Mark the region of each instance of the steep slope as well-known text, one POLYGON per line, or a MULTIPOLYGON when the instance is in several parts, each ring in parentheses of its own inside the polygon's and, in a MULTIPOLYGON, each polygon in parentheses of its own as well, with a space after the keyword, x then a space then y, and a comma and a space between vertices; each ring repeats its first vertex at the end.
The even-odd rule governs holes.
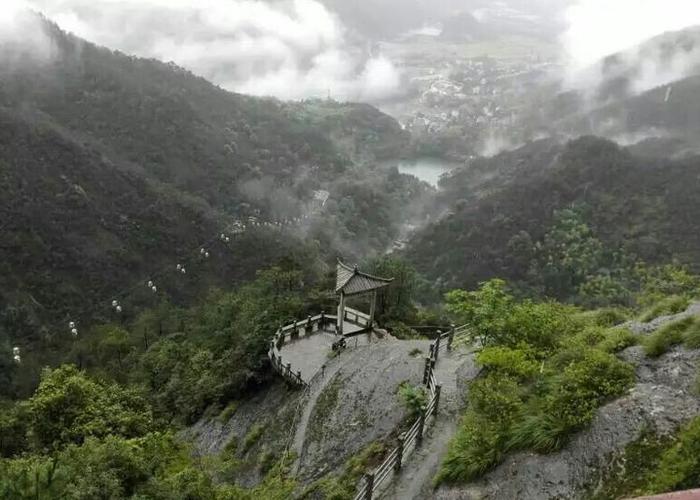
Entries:
POLYGON ((474 174, 468 174, 469 166, 444 180, 442 185, 449 186, 447 201, 452 210, 444 217, 416 234, 407 249, 407 255, 423 273, 441 284, 449 286, 472 286, 479 282, 495 276, 515 280, 526 280, 532 254, 554 223, 555 211, 575 206, 586 207, 586 221, 594 233, 607 247, 625 252, 632 259, 639 258, 649 262, 665 261, 674 256, 693 266, 699 259, 697 222, 700 218, 700 204, 696 196, 700 161, 696 158, 675 161, 640 158, 608 141, 592 137, 585 137, 561 146, 543 143, 475 163, 483 172, 503 173, 474 191, 474 174))
MULTIPOLYGON (((237 220, 255 216, 264 220, 287 219, 307 214, 316 189, 339 193, 375 158, 398 155, 408 139, 397 122, 370 106, 326 102, 290 103, 231 94, 173 65, 131 57, 99 47, 65 33, 48 21, 37 19, 38 29, 52 45, 47 53, 36 52, 29 38, 20 42, 0 40, 0 211, 0 259, 4 273, 0 279, 0 338, 51 339, 56 325, 66 328, 66 321, 111 320, 109 303, 145 277, 192 256, 192 252, 237 220)), ((281 258, 304 253, 311 264, 320 251, 332 254, 344 241, 313 228, 325 244, 315 245, 303 234, 257 231, 237 237, 233 244, 211 243, 212 261, 197 263, 197 278, 166 273, 157 283, 175 302, 188 302, 213 285, 228 288, 281 258)), ((131 315, 135 306, 156 301, 144 287, 124 305, 131 315)), ((387 173, 378 173, 370 180, 376 185, 391 181, 387 173)), ((387 201, 372 199, 368 209, 387 201)), ((352 245, 367 234, 353 234, 352 245)), ((337 227, 344 228, 345 220, 336 218, 337 227)), ((385 226, 384 240, 394 231, 385 226)))

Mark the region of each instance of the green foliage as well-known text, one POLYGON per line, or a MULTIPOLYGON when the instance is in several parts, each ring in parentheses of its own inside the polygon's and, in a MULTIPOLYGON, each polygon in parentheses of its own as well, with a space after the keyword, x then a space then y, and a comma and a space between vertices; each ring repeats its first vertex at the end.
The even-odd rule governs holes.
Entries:
POLYGON ((257 443, 264 433, 265 429, 264 425, 260 424, 254 424, 248 431, 243 440, 241 448, 243 453, 245 453, 248 451, 257 443))
POLYGON ((695 321, 687 328, 685 332, 683 341, 685 346, 690 349, 696 349, 700 348, 700 319, 697 317, 695 317, 695 321))
POLYGON ((348 460, 344 465, 341 473, 336 476, 329 476, 313 483, 302 493, 301 499, 310 499, 321 498, 325 500, 349 500, 354 498, 356 485, 361 476, 379 464, 385 455, 387 450, 384 444, 380 442, 372 442, 359 452, 348 460))
POLYGON ((579 318, 595 326, 604 327, 611 327, 616 326, 630 319, 630 315, 629 311, 624 309, 611 307, 604 307, 606 308, 597 309, 583 312, 578 315, 579 318))
POLYGON ((499 462, 506 454, 514 450, 549 452, 561 448, 573 434, 590 423, 599 407, 607 401, 622 394, 634 381, 634 369, 611 354, 633 343, 636 339, 628 330, 606 326, 617 323, 618 312, 605 311, 594 314, 581 314, 576 309, 553 302, 536 303, 528 300, 518 301, 504 292, 505 285, 501 282, 483 284, 478 292, 452 292, 448 295, 451 312, 469 320, 470 327, 482 335, 484 346, 477 355, 477 362, 485 368, 481 376, 471 382, 468 389, 469 408, 441 466, 437 481, 457 482, 471 480, 499 462))
POLYGON ((595 415, 596 408, 610 398, 621 394, 634 382, 634 370, 630 365, 619 360, 613 356, 595 349, 591 349, 583 353, 579 361, 570 364, 564 368, 563 373, 553 376, 551 388, 543 400, 542 410, 544 414, 559 422, 562 436, 569 435, 573 432, 580 429, 591 421, 595 415))
POLYGON ((523 406, 523 389, 515 378, 499 372, 494 372, 485 377, 473 381, 469 386, 469 401, 474 411, 494 424, 503 434, 520 413, 523 406))
POLYGON ((596 346, 599 349, 605 352, 611 353, 615 353, 638 343, 638 339, 628 328, 609 328, 604 333, 604 339, 599 342, 596 346))
POLYGON ((239 403, 236 401, 232 401, 234 402, 229 403, 219 415, 217 420, 223 424, 227 423, 232 417, 238 409, 239 403))
POLYGON ((667 352, 670 348, 683 342, 685 332, 691 327, 695 321, 695 317, 687 317, 662 326, 653 333, 647 336, 643 342, 644 349, 646 354, 651 357, 658 357, 667 352))
POLYGON ((476 361, 487 369, 496 370, 521 379, 530 379, 539 371, 540 365, 536 358, 536 353, 531 347, 526 344, 522 344, 517 348, 495 346, 491 347, 486 347, 477 354, 476 361))
POLYGON ((71 365, 66 365, 53 370, 46 369, 36 393, 26 403, 27 424, 33 447, 40 449, 46 447, 57 449, 71 443, 82 443, 88 436, 101 437, 111 435, 129 437, 143 435, 154 427, 153 416, 147 401, 139 391, 114 384, 91 379, 71 365))
POLYGON ((614 498, 635 498, 645 494, 649 476, 657 468, 662 454, 669 444, 670 437, 657 435, 651 428, 645 428, 638 439, 627 445, 623 453, 613 457, 609 467, 604 473, 589 498, 593 500, 608 500, 614 498))
POLYGON ((371 273, 377 276, 389 278, 393 278, 393 282, 385 289, 380 292, 377 311, 379 320, 383 322, 392 320, 405 321, 415 315, 414 299, 418 285, 419 278, 414 268, 407 261, 393 257, 384 256, 374 261, 370 267, 371 273))
POLYGON ((457 318, 460 324, 469 324, 476 335, 486 344, 500 342, 505 335, 507 314, 513 306, 514 298, 506 291, 506 283, 502 280, 495 279, 480 284, 479 290, 475 291, 453 290, 446 295, 446 309, 457 318))
POLYGON ((648 322, 660 316, 677 314, 684 311, 688 306, 690 302, 689 298, 682 296, 674 295, 661 299, 642 313, 639 319, 643 322, 648 322))
POLYGON ((678 297, 696 297, 700 292, 700 277, 692 274, 685 267, 674 264, 669 264, 658 266, 648 266, 640 264, 635 270, 641 283, 641 291, 637 300, 642 306, 649 307, 665 299, 672 301, 669 296, 678 297))
POLYGON ((403 404, 406 408, 412 418, 417 417, 423 409, 427 406, 428 396, 427 392, 424 386, 420 385, 418 386, 414 386, 407 382, 403 382, 399 385, 398 394, 403 404))
POLYGON ((664 492, 694 488, 700 486, 700 418, 695 418, 680 431, 674 444, 662 454, 658 467, 651 476, 647 490, 649 492, 664 492))
POLYGON ((451 442, 435 480, 436 484, 445 483, 462 483, 467 482, 481 475, 500 461, 503 456, 504 441, 502 432, 494 423, 472 411, 468 410, 462 419, 458 432, 451 442))
POLYGON ((478 291, 455 290, 447 294, 447 309, 462 323, 467 323, 486 346, 493 345, 516 346, 525 342, 543 353, 555 349, 560 339, 573 333, 579 325, 575 318, 576 309, 554 302, 537 303, 530 301, 516 303, 514 297, 506 292, 506 283, 501 280, 493 280, 481 284, 478 291))

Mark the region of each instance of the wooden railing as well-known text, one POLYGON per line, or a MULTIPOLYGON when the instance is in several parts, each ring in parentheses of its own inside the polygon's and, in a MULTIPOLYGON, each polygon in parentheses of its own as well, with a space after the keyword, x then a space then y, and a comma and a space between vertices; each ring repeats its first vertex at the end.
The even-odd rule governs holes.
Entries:
POLYGON ((469 335, 469 329, 465 326, 456 328, 452 326, 446 333, 438 332, 436 339, 430 344, 429 356, 425 358, 425 364, 423 382, 428 394, 428 402, 420 411, 419 416, 409 429, 400 435, 396 447, 389 452, 383 462, 373 472, 366 474, 357 489, 354 500, 371 500, 378 497, 394 476, 399 473, 406 460, 414 451, 422 446, 423 438, 428 426, 433 423, 438 413, 441 390, 441 386, 435 376, 434 370, 442 351, 451 351, 454 339, 469 335))
MULTIPOLYGON (((426 387, 428 401, 421 409, 418 417, 407 431, 399 435, 397 446, 390 451, 382 463, 372 472, 364 475, 353 500, 373 500, 388 486, 395 475, 399 473, 406 460, 414 451, 422 446, 424 436, 428 426, 433 423, 439 408, 441 386, 435 375, 434 371, 442 352, 451 351, 454 339, 467 337, 472 335, 466 326, 456 327, 452 326, 445 333, 438 330, 435 340, 430 344, 428 356, 426 357, 422 384, 426 387)), ((302 387, 310 385, 319 374, 306 381, 302 379, 300 370, 295 372, 289 363, 284 364, 281 349, 286 343, 324 331, 325 325, 332 324, 334 332, 338 316, 321 313, 279 328, 270 342, 268 354, 274 369, 289 382, 302 387)), ((352 309, 345 309, 344 320, 361 325, 369 325, 370 316, 352 309)))
POLYGON ((345 308, 344 315, 344 320, 364 327, 369 327, 370 323, 370 317, 369 315, 353 309, 349 308, 345 308))
POLYGON ((309 337, 315 333, 322 332, 327 324, 331 324, 335 325, 337 317, 333 315, 327 315, 323 313, 315 316, 310 316, 305 320, 295 322, 279 328, 271 340, 268 352, 268 356, 274 369, 286 380, 294 385, 301 386, 307 385, 309 381, 303 381, 300 370, 294 370, 289 362, 285 363, 281 350, 285 344, 304 337, 309 337))
MULTIPOLYGON (((282 353, 282 347, 288 343, 322 331, 329 325, 334 325, 331 331, 335 331, 335 326, 337 322, 337 316, 322 313, 315 316, 310 316, 303 320, 294 322, 285 326, 281 326, 270 341, 268 356, 273 368, 284 378, 293 385, 304 386, 308 384, 309 380, 302 380, 301 371, 292 366, 289 362, 285 363, 282 353)), ((354 309, 346 308, 344 315, 345 321, 356 324, 363 327, 368 328, 370 323, 370 316, 354 309)))

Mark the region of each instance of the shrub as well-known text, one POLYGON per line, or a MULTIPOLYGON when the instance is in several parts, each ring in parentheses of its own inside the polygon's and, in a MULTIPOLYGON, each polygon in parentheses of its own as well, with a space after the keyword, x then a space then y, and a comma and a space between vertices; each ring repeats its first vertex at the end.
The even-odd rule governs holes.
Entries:
POLYGON ((399 395, 404 405, 407 409, 411 417, 417 417, 420 413, 422 408, 427 405, 427 390, 422 386, 413 386, 406 382, 402 382, 399 386, 399 395))
POLYGON ((700 348, 700 321, 695 317, 695 321, 689 326, 684 335, 684 342, 685 346, 691 349, 695 349, 700 348))
POLYGON ((608 353, 613 353, 618 352, 628 347, 636 344, 638 340, 636 336, 631 331, 626 328, 612 328, 605 331, 605 338, 596 345, 596 348, 608 353))
POLYGON ((555 424, 561 429, 563 433, 570 433, 579 429, 591 421, 598 406, 611 397, 620 395, 634 380, 634 371, 632 366, 619 360, 614 356, 595 349, 590 349, 583 354, 582 358, 566 367, 561 374, 555 377, 551 390, 545 397, 543 408, 545 414, 550 415, 559 423, 555 424))
POLYGON ((691 301, 685 296, 673 295, 659 301, 641 314, 640 321, 644 322, 648 322, 660 316, 676 314, 685 311, 691 301))
POLYGON ((408 340, 420 338, 420 336, 417 331, 409 327, 403 323, 394 321, 396 322, 389 322, 385 325, 387 329, 391 334, 393 336, 399 339, 408 340))
POLYGON ((495 424, 505 429, 520 412, 522 408, 522 396, 523 390, 518 384, 517 380, 503 373, 493 372, 484 377, 473 381, 469 387, 469 402, 475 412, 488 419, 495 424))
POLYGON ((605 327, 609 327, 616 326, 630 319, 630 314, 626 309, 609 307, 591 311, 587 311, 578 315, 580 318, 594 326, 605 327))
POLYGON ((522 344, 518 348, 502 347, 497 346, 491 347, 487 347, 477 354, 476 361, 488 369, 498 371, 523 379, 527 379, 532 377, 539 371, 539 364, 535 358, 535 354, 532 347, 522 344))
POLYGON ((503 454, 505 437, 492 421, 481 417, 475 412, 470 410, 464 415, 459 429, 452 441, 435 480, 437 484, 445 482, 450 483, 467 482, 481 475, 500 461, 503 454))
POLYGON ((696 417, 679 432, 676 443, 662 455, 658 468, 649 481, 649 492, 662 492, 680 490, 695 487, 700 483, 700 417, 696 417))
POLYGON ((526 415, 515 423, 512 427, 507 445, 508 450, 529 449, 543 453, 559 449, 565 442, 568 430, 566 422, 556 416, 539 412, 530 415, 526 415))
POLYGON ((682 343, 685 331, 692 325, 695 320, 693 317, 687 317, 665 325, 652 334, 645 338, 643 344, 645 352, 649 357, 658 357, 667 352, 673 346, 682 343))

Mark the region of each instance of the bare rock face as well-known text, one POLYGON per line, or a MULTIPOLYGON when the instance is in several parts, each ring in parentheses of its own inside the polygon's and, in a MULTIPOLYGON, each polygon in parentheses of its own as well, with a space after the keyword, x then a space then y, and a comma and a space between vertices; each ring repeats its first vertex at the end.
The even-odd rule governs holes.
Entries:
MULTIPOLYGON (((476 499, 506 499, 533 500, 583 498, 589 492, 595 490, 598 482, 610 465, 612 457, 621 453, 627 445, 637 440, 647 428, 662 434, 673 432, 682 424, 700 414, 700 399, 693 390, 700 358, 700 350, 686 350, 679 347, 656 359, 647 358, 640 346, 633 346, 620 353, 620 357, 636 366, 637 384, 624 396, 602 407, 589 428, 577 434, 562 451, 546 455, 521 453, 510 456, 501 464, 478 481, 457 487, 439 488, 434 497, 441 500, 476 499)), ((693 304, 686 312, 658 319, 648 324, 633 323, 628 326, 637 333, 649 333, 664 324, 700 312, 699 304, 693 304)))
POLYGON ((338 468, 350 457, 372 442, 389 438, 406 416, 406 412, 397 393, 399 385, 404 381, 414 385, 422 383, 423 361, 429 341, 399 341, 388 338, 378 342, 345 352, 328 364, 325 373, 325 381, 316 395, 313 385, 308 403, 308 419, 303 418, 297 433, 301 445, 298 469, 303 482, 314 479, 338 468))

